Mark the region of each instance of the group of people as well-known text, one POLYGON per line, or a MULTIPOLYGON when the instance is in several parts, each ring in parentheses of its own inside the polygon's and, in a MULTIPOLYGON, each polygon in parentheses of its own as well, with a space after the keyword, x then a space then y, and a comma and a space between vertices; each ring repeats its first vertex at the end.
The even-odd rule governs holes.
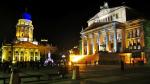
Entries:
POLYGON ((17 62, 13 64, 11 63, 13 62, 7 61, 2 62, 4 63, 0 63, 0 71, 3 71, 5 73, 10 73, 11 71, 11 66, 15 64, 15 66, 19 69, 25 69, 38 70, 42 67, 43 67, 43 63, 39 61, 35 61, 25 62, 17 62))

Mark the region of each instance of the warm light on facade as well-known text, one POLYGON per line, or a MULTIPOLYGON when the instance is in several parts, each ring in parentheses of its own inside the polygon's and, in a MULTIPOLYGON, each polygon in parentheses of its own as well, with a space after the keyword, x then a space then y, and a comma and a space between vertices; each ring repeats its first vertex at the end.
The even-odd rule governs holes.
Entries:
POLYGON ((37 46, 38 45, 35 45, 29 42, 19 42, 21 43, 17 43, 13 45, 10 45, 8 44, 4 46, 3 44, 2 49, 2 62, 7 61, 12 61, 13 63, 17 62, 26 61, 32 61, 30 60, 35 61, 39 61, 40 59, 40 52, 37 46))
POLYGON ((70 55, 70 61, 73 62, 77 62, 81 60, 86 56, 82 55, 72 55, 74 54, 70 55))

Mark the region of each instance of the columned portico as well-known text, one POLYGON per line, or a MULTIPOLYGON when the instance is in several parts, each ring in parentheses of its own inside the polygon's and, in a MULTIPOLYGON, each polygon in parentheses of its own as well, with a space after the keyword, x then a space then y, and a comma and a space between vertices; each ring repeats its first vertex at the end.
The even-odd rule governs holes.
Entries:
POLYGON ((111 23, 106 25, 102 27, 101 27, 96 31, 87 32, 84 34, 83 32, 82 39, 82 55, 87 54, 87 55, 91 54, 95 54, 96 51, 104 51, 113 52, 117 52, 117 32, 116 23, 111 23), (86 51, 88 53, 85 53, 85 49, 86 51))
MULTIPOLYGON (((121 60, 120 59, 120 57, 121 56, 125 59, 125 63, 131 63, 133 59, 134 60, 132 54, 134 53, 132 52, 138 52, 143 53, 144 49, 146 45, 144 40, 143 40, 145 36, 149 37, 148 35, 144 34, 143 30, 146 28, 145 24, 148 24, 150 23, 150 21, 146 22, 148 21, 143 19, 136 19, 126 17, 129 15, 133 16, 135 15, 130 15, 132 14, 130 7, 124 6, 120 6, 112 8, 109 8, 107 4, 104 4, 104 6, 101 6, 101 11, 95 15, 90 19, 87 21, 88 25, 88 27, 87 27, 80 32, 81 35, 85 35, 88 36, 87 39, 87 41, 82 39, 82 47, 83 54, 87 51, 87 55, 96 56, 98 56, 100 61, 105 59, 101 58, 103 59, 99 58, 101 57, 112 57, 113 62, 114 60, 115 56, 119 56, 118 58, 115 58, 121 60), (104 56, 100 53, 106 53, 104 56), (110 54, 110 56, 106 55, 108 56, 105 56, 106 54, 110 54), (102 51, 97 53, 96 52, 96 51, 102 51), (83 50, 87 50, 85 51, 83 51, 83 50), (129 13, 130 11, 131 13, 129 13), (88 48, 85 48, 86 47, 88 48)), ((141 54, 141 57, 139 53, 139 55, 135 57, 134 58, 139 58, 135 60, 142 60, 143 62, 143 56, 145 56, 141 54)), ((134 16, 137 18, 139 16, 134 16)), ((109 59, 110 61, 111 59, 111 58, 109 59)), ((95 61, 95 59, 92 60, 95 61)), ((133 12, 134 14, 134 11, 133 12)))

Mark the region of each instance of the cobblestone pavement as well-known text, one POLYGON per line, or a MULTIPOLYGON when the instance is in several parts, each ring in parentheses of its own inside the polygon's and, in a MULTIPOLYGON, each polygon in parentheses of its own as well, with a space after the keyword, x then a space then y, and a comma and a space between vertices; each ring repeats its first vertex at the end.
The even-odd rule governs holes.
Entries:
MULTIPOLYGON (((28 83, 22 82, 22 84, 121 84, 119 83, 126 84, 150 84, 150 79, 149 81, 150 73, 150 66, 144 65, 134 65, 136 66, 129 65, 125 65, 125 67, 124 71, 121 71, 120 66, 121 65, 99 65, 93 66, 95 65, 90 65, 86 66, 82 64, 83 65, 77 65, 80 69, 80 80, 72 80, 72 72, 71 67, 69 73, 65 79, 62 79, 58 77, 54 77, 54 78, 48 80, 46 74, 51 73, 56 73, 57 70, 55 69, 44 69, 37 71, 29 71, 27 70, 19 74, 22 75, 40 74, 45 75, 40 79, 42 79, 41 81, 29 82, 28 83)), ((7 76, 11 75, 9 74, 3 74, 1 71, 0 73, 0 77, 7 76)), ((24 79, 23 81, 35 80, 34 78, 30 78, 28 79, 24 79)), ((3 84, 2 81, 0 81, 0 84, 3 84)))

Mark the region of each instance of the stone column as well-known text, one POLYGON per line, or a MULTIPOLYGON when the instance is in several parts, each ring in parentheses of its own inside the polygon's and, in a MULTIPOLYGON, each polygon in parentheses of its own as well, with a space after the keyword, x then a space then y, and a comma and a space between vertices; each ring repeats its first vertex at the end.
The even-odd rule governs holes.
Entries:
POLYGON ((31 61, 31 51, 30 53, 31 49, 30 48, 28 52, 29 54, 29 61, 31 61))
POLYGON ((38 51, 38 59, 39 61, 41 57, 40 56, 40 51, 38 51))
POLYGON ((89 37, 87 35, 87 55, 91 54, 90 53, 90 49, 88 48, 90 48, 89 43, 90 45, 89 37))
POLYGON ((18 55, 19 53, 18 58, 18 60, 16 60, 20 62, 21 56, 21 50, 18 50, 18 55))
POLYGON ((114 39, 113 37, 114 41, 113 45, 114 43, 113 47, 114 46, 113 48, 115 53, 116 51, 117 53, 117 32, 115 23, 111 23, 114 25, 112 25, 114 32, 114 39))
POLYGON ((84 55, 85 54, 84 49, 84 36, 82 36, 82 55, 84 55))
POLYGON ((99 52, 100 50, 100 46, 101 48, 100 44, 101 46, 100 39, 100 30, 98 33, 98 38, 97 38, 99 50, 98 48, 99 52))
POLYGON ((35 49, 33 53, 34 54, 33 57, 34 62, 35 60, 35 56, 36 58, 35 53, 35 49))
POLYGON ((93 33, 91 38, 92 48, 92 53, 94 54, 96 50, 95 49, 95 41, 94 40, 95 38, 93 33))
POLYGON ((108 32, 109 31, 105 30, 105 39, 106 49, 108 52, 108 32))
POLYGON ((23 60, 25 63, 26 59, 25 60, 26 53, 26 49, 24 49, 24 50, 23 54, 24 52, 23 60))
POLYGON ((24 51, 23 60, 23 61, 27 61, 25 59, 25 53, 24 51))

